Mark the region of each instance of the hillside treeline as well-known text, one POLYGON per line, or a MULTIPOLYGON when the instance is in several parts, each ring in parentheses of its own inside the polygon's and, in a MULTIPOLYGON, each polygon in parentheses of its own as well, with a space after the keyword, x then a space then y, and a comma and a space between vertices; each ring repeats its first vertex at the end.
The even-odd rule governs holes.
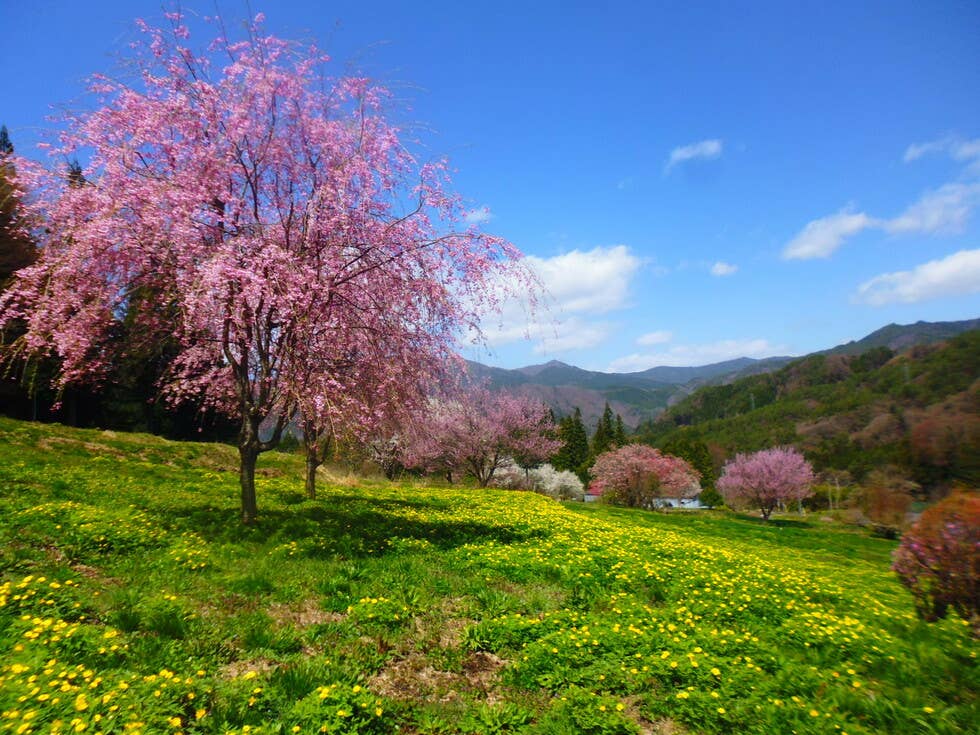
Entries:
POLYGON ((637 430, 637 438, 659 447, 682 440, 705 443, 719 463, 736 452, 751 451, 785 443, 802 449, 818 470, 845 470, 858 482, 874 469, 891 466, 926 488, 958 484, 980 485, 980 330, 973 330, 941 344, 914 347, 898 353, 884 346, 856 355, 813 355, 792 363, 777 372, 740 379, 729 384, 701 388, 637 430))

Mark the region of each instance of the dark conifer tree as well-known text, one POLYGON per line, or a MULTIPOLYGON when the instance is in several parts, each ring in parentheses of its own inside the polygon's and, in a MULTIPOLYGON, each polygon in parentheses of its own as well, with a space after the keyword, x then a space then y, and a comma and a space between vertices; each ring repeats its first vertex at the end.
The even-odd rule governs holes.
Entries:
POLYGON ((35 260, 36 251, 32 242, 16 228, 16 210, 19 195, 13 183, 15 172, 14 165, 10 157, 14 150, 6 126, 0 126, 0 289, 6 287, 13 273, 18 270, 29 265, 35 260))
POLYGON ((572 415, 562 419, 559 425, 559 439, 563 443, 553 461, 553 465, 556 469, 577 472, 589 459, 589 447, 588 436, 582 420, 580 409, 576 407, 572 415))
POLYGON ((615 422, 613 436, 613 442, 616 447, 623 447, 628 443, 628 439, 624 424, 621 415, 617 413, 615 417, 615 422))
POLYGON ((607 401, 592 440, 591 453, 593 457, 597 457, 613 448, 615 436, 615 428, 614 415, 607 401))

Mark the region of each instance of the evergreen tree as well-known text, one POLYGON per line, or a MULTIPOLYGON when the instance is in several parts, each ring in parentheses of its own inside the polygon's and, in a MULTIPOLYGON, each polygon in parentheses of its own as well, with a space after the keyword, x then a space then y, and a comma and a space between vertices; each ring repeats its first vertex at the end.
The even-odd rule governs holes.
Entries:
POLYGON ((617 413, 615 417, 615 423, 613 435, 613 442, 616 447, 623 447, 628 443, 628 439, 622 417, 617 413))
POLYGON ((607 402, 592 439, 591 453, 593 458, 597 457, 613 448, 615 437, 615 424, 614 415, 611 408, 607 402))
POLYGON ((703 488, 714 488, 717 477, 712 457, 706 444, 699 439, 681 436, 669 440, 659 447, 664 452, 684 459, 701 474, 700 482, 703 488))
POLYGON ((32 263, 37 255, 33 243, 15 229, 15 223, 18 195, 12 181, 15 173, 13 162, 9 159, 14 150, 6 126, 0 126, 0 289, 5 288, 14 272, 32 263))
MULTIPOLYGON (((14 149, 6 126, 0 126, 0 291, 5 290, 12 281, 13 273, 33 262, 36 256, 34 244, 15 230, 15 223, 18 195, 12 181, 15 173, 14 165, 11 159, 14 149)), ((21 382, 19 372, 0 371, 0 405, 4 414, 24 419, 36 417, 37 404, 21 382)), ((12 342, 23 333, 23 325, 15 322, 0 337, 0 349, 12 342)))
POLYGON ((588 436, 582 420, 580 408, 576 407, 572 415, 563 418, 559 424, 558 437, 562 444, 552 463, 555 468, 560 471, 564 470, 578 472, 581 466, 589 460, 589 445, 588 436))

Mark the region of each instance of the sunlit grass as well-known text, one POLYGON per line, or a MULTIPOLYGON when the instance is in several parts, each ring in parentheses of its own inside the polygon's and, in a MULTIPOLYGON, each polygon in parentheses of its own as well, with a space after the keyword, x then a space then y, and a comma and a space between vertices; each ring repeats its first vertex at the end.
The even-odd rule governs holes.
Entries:
POLYGON ((156 438, 0 421, 0 732, 328 732, 619 733, 650 732, 967 733, 978 719, 976 644, 957 618, 930 627, 915 620, 911 599, 887 568, 892 542, 796 519, 766 525, 728 515, 669 515, 559 504, 532 494, 356 479, 341 470, 325 476, 318 501, 304 499, 301 458, 272 452, 260 458, 260 522, 252 528, 238 524, 235 452, 229 447, 169 442, 156 438))

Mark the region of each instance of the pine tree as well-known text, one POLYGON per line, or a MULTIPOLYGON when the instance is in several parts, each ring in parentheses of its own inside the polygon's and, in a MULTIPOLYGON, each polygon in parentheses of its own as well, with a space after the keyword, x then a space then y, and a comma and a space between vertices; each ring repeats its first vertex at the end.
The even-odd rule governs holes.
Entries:
POLYGON ((706 444, 699 439, 686 437, 679 437, 668 441, 660 447, 662 451, 684 459, 701 474, 700 484, 707 490, 714 488, 717 477, 710 452, 706 444))
POLYGON ((588 461, 589 455, 589 447, 588 436, 582 420, 580 409, 576 407, 572 415, 563 418, 560 422, 558 436, 562 444, 552 463, 557 470, 565 470, 577 472, 582 465, 588 461))
POLYGON ((0 290, 7 286, 12 275, 16 271, 32 263, 37 255, 33 243, 15 229, 15 223, 18 194, 12 182, 15 172, 13 163, 10 158, 14 151, 6 126, 0 126, 0 290))
POLYGON ((628 439, 623 421, 621 415, 617 413, 615 417, 615 423, 613 435, 614 444, 617 448, 625 446, 628 442, 628 439))
POLYGON ((607 402, 592 439, 591 453, 593 457, 597 457, 613 448, 615 437, 615 430, 614 415, 611 408, 607 402))

